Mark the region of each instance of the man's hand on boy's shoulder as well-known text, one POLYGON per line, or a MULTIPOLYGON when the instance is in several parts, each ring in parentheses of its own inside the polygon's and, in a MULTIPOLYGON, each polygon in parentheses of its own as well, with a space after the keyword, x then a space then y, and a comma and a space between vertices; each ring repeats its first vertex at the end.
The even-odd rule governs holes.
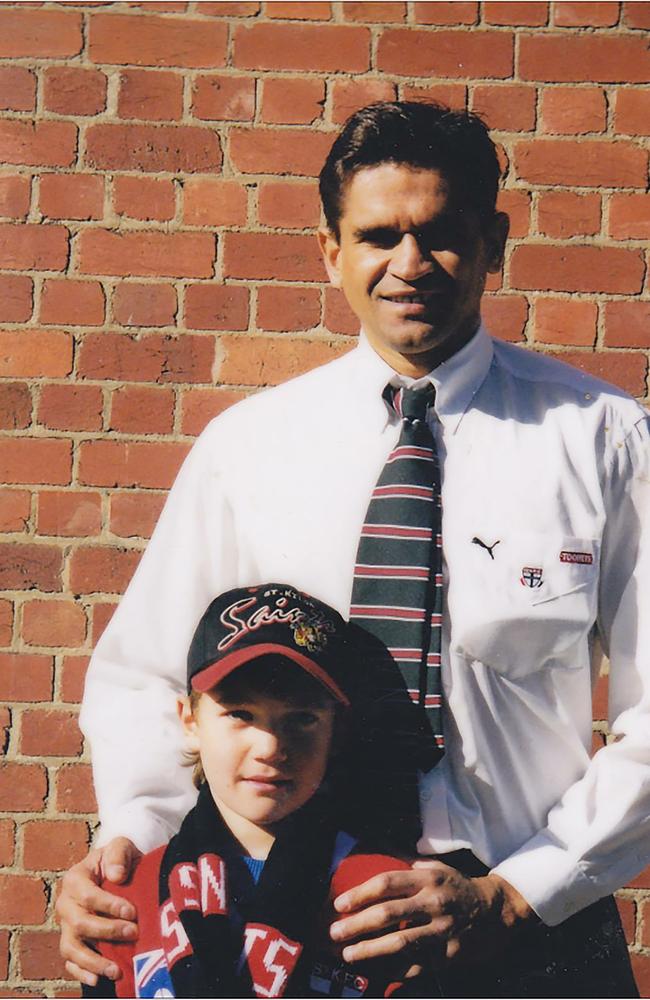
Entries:
POLYGON ((538 922, 539 918, 518 891, 498 875, 491 874, 478 878, 467 878, 455 869, 439 861, 427 861, 418 859, 411 870, 382 873, 341 895, 333 902, 341 918, 332 925, 331 936, 338 943, 355 942, 346 945, 342 955, 349 963, 406 951, 415 960, 430 960, 436 965, 462 957, 463 962, 474 962, 507 947, 514 931, 530 921, 538 922))
POLYGON ((136 909, 130 902, 101 888, 101 883, 106 879, 119 884, 128 879, 141 853, 129 839, 120 837, 112 840, 102 848, 95 848, 80 862, 72 867, 64 876, 56 906, 56 914, 61 927, 60 952, 65 961, 67 971, 79 981, 87 985, 96 985, 98 975, 116 980, 120 973, 116 965, 93 950, 86 942, 134 940, 137 936, 136 909))

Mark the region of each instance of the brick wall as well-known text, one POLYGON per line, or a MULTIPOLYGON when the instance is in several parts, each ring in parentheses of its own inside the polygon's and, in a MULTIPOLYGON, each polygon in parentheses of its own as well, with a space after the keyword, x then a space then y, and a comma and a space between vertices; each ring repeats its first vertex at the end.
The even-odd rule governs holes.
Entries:
MULTIPOLYGON (((171 3, 41 3, 0 5, 0 261, 0 553, 0 713, 6 755, 0 783, 0 996, 72 996, 57 956, 52 910, 57 874, 85 853, 94 818, 90 770, 75 720, 89 653, 138 562, 168 488, 194 437, 209 419, 241 396, 328 360, 353 345, 356 325, 340 295, 326 287, 313 233, 320 217, 315 178, 337 125, 355 108, 374 99, 432 97, 482 112, 496 131, 508 177, 501 205, 512 214, 513 236, 502 278, 491 280, 484 313, 496 334, 583 366, 645 399, 650 348, 650 300, 644 242, 650 235, 650 197, 647 193, 647 136, 650 131, 650 3, 495 2, 171 3)), ((650 871, 619 895, 643 996, 650 997, 650 871)), ((605 678, 597 689, 595 719, 606 714, 605 678)))

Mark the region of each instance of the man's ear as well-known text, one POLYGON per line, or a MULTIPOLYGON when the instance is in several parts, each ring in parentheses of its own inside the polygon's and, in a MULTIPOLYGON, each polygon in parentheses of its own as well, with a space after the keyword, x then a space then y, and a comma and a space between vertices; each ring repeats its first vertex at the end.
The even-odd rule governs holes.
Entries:
POLYGON ((333 287, 337 288, 341 288, 341 277, 339 265, 340 249, 339 242, 333 233, 328 228, 320 228, 317 235, 320 248, 329 279, 333 287))
POLYGON ((510 226, 509 216, 503 212, 496 212, 485 236, 488 257, 487 260, 487 271, 490 273, 496 273, 501 269, 504 259, 505 248, 510 226))
POLYGON ((182 725, 185 737, 187 750, 198 753, 200 748, 196 715, 194 710, 187 695, 178 695, 176 704, 177 713, 182 725))

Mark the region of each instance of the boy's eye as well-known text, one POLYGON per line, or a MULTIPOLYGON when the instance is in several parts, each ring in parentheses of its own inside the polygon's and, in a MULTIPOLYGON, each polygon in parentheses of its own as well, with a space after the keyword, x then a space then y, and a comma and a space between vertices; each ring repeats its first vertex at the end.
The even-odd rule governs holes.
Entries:
POLYGON ((252 712, 244 709, 232 709, 227 712, 227 716, 235 720, 249 723, 252 722, 253 717, 252 712))
POLYGON ((307 728, 317 724, 319 720, 319 716, 312 712, 306 710, 304 711, 296 712, 292 714, 289 721, 297 727, 303 728, 307 728))

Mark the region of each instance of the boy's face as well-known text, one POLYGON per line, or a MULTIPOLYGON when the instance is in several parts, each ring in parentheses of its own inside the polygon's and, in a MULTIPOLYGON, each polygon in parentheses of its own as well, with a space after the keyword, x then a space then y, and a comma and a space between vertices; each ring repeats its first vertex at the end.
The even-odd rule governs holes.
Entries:
POLYGON ((326 770, 332 741, 335 711, 334 703, 328 700, 323 704, 275 698, 268 694, 244 689, 231 700, 222 695, 202 694, 194 712, 187 699, 182 699, 179 710, 186 732, 189 749, 198 752, 215 802, 234 835, 244 841, 251 826, 271 827, 295 811, 308 801, 321 784, 326 770))

